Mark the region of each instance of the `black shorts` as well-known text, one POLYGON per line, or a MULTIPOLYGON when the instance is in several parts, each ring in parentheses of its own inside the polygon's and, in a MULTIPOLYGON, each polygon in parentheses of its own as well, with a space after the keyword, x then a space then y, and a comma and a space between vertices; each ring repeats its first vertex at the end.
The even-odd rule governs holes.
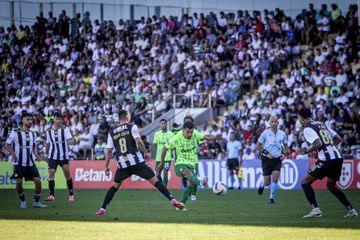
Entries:
POLYGON ((332 179, 339 180, 339 179, 341 175, 343 159, 336 159, 338 160, 322 161, 318 160, 315 164, 311 166, 312 167, 308 170, 308 174, 315 178, 319 179, 323 179, 325 177, 331 178, 332 179))
POLYGON ((27 167, 15 165, 14 166, 13 168, 14 172, 11 178, 14 179, 16 179, 21 178, 19 179, 25 178, 25 181, 31 181, 34 179, 32 178, 39 177, 40 179, 40 175, 38 170, 36 166, 35 165, 28 167, 27 167))
POLYGON ((239 168, 239 162, 237 158, 229 158, 231 159, 227 159, 227 164, 228 170, 232 171, 233 170, 238 170, 239 168))
POLYGON ((132 175, 136 175, 144 179, 148 180, 154 177, 156 175, 155 174, 151 168, 144 162, 143 161, 142 163, 132 166, 122 169, 117 169, 114 179, 114 182, 119 183, 132 175))
POLYGON ((267 158, 263 158, 262 162, 262 166, 263 176, 269 176, 271 175, 273 171, 280 171, 282 164, 282 162, 280 158, 275 158, 271 159, 267 158))
POLYGON ((57 160, 49 159, 48 162, 48 168, 50 169, 54 169, 56 170, 58 165, 60 165, 62 167, 63 165, 67 165, 69 164, 69 160, 68 159, 62 160, 57 160))

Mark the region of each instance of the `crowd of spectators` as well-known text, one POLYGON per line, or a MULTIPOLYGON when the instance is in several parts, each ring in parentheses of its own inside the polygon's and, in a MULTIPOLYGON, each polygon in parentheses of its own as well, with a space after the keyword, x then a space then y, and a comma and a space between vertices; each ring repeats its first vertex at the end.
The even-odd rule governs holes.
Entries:
POLYGON ((309 8, 300 13, 295 19, 285 15, 281 9, 258 11, 239 10, 236 14, 231 13, 185 14, 179 19, 175 16, 142 18, 134 24, 128 20, 92 22, 88 13, 81 18, 80 13, 71 19, 64 10, 57 19, 50 11, 46 19, 41 12, 32 26, 12 26, 6 29, 0 26, 0 50, 1 108, 0 135, 2 143, 11 129, 18 127, 22 111, 33 113, 36 120, 33 128, 44 136, 45 130, 51 126, 54 111, 60 111, 77 141, 70 148, 74 158, 87 158, 91 149, 99 142, 103 142, 111 126, 117 122, 117 112, 121 109, 129 109, 135 123, 143 127, 172 107, 204 107, 211 106, 221 108, 235 107, 225 113, 221 126, 204 127, 204 131, 216 132, 222 136, 220 141, 203 143, 200 150, 202 157, 221 157, 230 132, 235 131, 237 138, 242 141, 245 156, 253 156, 258 135, 267 127, 267 120, 272 113, 280 116, 280 126, 289 134, 289 144, 294 151, 303 145, 296 114, 299 107, 306 106, 312 109, 315 117, 338 131, 344 138, 344 150, 348 153, 360 146, 359 127, 360 64, 358 29, 357 22, 358 10, 356 5, 351 5, 345 16, 334 3, 328 11, 326 3, 317 11, 311 3, 309 8), (172 97, 177 93, 180 97, 173 106, 172 97), (284 77, 283 72, 291 63, 291 69, 284 77), (270 78, 276 78, 275 84, 270 83, 270 78), (238 105, 241 99, 245 100, 243 106, 238 105))

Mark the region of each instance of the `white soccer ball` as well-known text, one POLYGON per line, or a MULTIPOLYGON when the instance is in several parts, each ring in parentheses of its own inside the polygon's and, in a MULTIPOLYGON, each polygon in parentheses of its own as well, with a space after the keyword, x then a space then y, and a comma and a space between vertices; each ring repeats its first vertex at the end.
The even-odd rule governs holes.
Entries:
POLYGON ((215 195, 222 195, 226 194, 227 190, 227 188, 226 184, 220 181, 218 182, 216 182, 213 186, 213 191, 215 195))

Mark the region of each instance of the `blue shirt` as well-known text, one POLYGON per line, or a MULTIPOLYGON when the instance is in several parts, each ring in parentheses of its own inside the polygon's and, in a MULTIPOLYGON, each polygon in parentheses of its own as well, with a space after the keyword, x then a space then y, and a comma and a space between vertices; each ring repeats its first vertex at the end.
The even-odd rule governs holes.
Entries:
POLYGON ((275 158, 281 157, 283 146, 284 148, 284 144, 287 144, 287 137, 284 131, 280 130, 277 130, 276 133, 271 130, 271 128, 269 128, 262 133, 257 141, 263 145, 263 149, 267 151, 272 154, 275 158))
POLYGON ((232 141, 228 141, 227 143, 228 159, 232 159, 237 158, 235 159, 239 158, 240 154, 239 153, 242 148, 242 146, 240 142, 236 140, 232 141))

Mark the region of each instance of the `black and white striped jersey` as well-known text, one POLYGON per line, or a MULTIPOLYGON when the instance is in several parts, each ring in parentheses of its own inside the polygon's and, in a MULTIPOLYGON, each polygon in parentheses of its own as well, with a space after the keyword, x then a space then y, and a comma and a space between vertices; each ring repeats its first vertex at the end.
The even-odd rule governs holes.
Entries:
POLYGON ((331 129, 326 127, 326 125, 320 122, 313 121, 308 124, 305 127, 303 131, 305 140, 311 144, 315 141, 315 140, 320 139, 322 143, 322 147, 321 148, 317 150, 318 154, 318 159, 322 161, 334 160, 343 158, 342 157, 342 155, 338 148, 335 145, 333 141, 333 137, 337 134, 334 130, 331 129))
POLYGON ((65 128, 61 128, 57 129, 51 128, 46 131, 46 143, 50 145, 48 158, 54 160, 64 160, 68 159, 68 145, 67 141, 71 139, 72 135, 68 127, 63 127, 65 128))
POLYGON ((10 134, 6 141, 6 144, 12 145, 16 156, 18 160, 17 163, 13 162, 14 165, 17 165, 27 167, 35 165, 34 161, 36 157, 35 156, 33 151, 34 151, 35 144, 40 140, 37 133, 36 132, 28 131, 22 131, 18 129, 19 130, 13 130, 10 134))
POLYGON ((140 137, 138 129, 136 125, 132 124, 123 124, 119 125, 112 129, 108 135, 107 145, 106 148, 116 149, 116 159, 118 163, 118 168, 124 169, 125 168, 136 165, 145 161, 141 153, 138 149, 135 138, 140 137))

